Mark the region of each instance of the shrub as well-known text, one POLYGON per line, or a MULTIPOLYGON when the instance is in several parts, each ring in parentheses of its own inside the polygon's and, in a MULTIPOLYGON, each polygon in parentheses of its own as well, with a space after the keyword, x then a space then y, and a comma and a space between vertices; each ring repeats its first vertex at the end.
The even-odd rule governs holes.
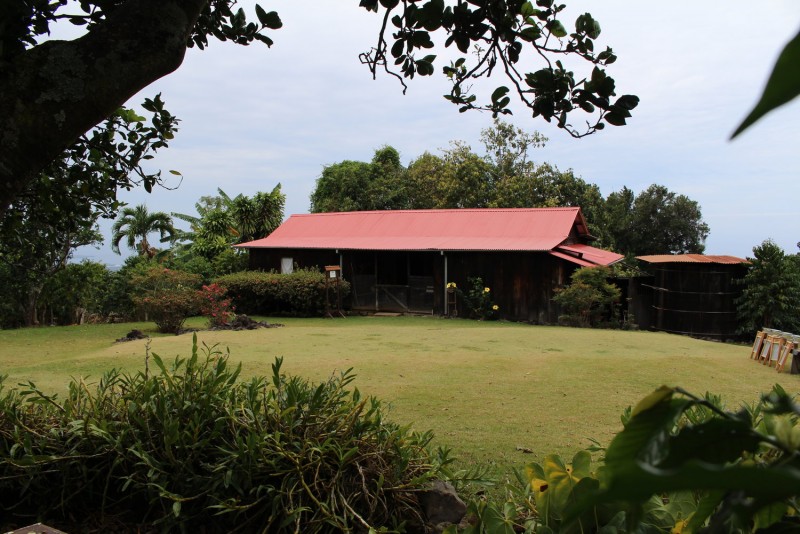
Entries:
POLYGON ((471 287, 465 292, 458 290, 453 282, 453 286, 459 293, 470 312, 470 317, 482 320, 491 320, 496 319, 499 314, 499 306, 495 304, 492 295, 491 288, 484 285, 483 280, 479 277, 468 279, 468 283, 471 287))
POLYGON ((607 324, 614 316, 621 293, 618 287, 608 281, 612 271, 607 267, 600 266, 578 269, 572 274, 570 285, 557 289, 553 300, 560 305, 565 313, 559 319, 560 323, 571 326, 595 327, 607 324))
POLYGON ((701 398, 678 388, 660 387, 622 415, 623 427, 605 450, 602 466, 592 468, 590 452, 581 450, 568 465, 555 455, 546 456, 542 464, 532 463, 517 473, 517 480, 508 487, 508 500, 503 503, 481 501, 470 504, 469 510, 476 518, 464 534, 488 532, 729 532, 796 532, 800 526, 797 500, 800 494, 800 408, 781 387, 776 385, 759 403, 733 412, 725 410, 718 396, 707 394, 701 398))
POLYGON ((295 532, 335 532, 366 531, 371 527, 398 528, 404 520, 418 519, 418 491, 436 475, 447 456, 428 452, 431 433, 419 434, 385 420, 382 403, 348 390, 354 377, 348 370, 318 385, 282 374, 280 358, 272 365, 272 376, 239 381, 240 366, 230 368, 227 355, 208 347, 199 352, 195 338, 190 359, 176 358, 171 366, 153 354, 155 373, 141 372, 131 375, 113 371, 104 375, 95 389, 74 380, 64 401, 58 402, 31 385, 26 391, 5 393, 0 400, 0 522, 28 524, 38 519, 68 531, 295 532))
MULTIPOLYGON (((228 295, 232 297, 238 311, 249 314, 312 316, 319 316, 325 313, 326 305, 326 280, 324 274, 312 269, 300 269, 290 274, 280 274, 273 272, 263 272, 251 271, 236 273, 218 278, 215 282, 226 289, 228 295)), ((350 284, 342 279, 340 285, 343 298, 350 293, 350 284)), ((336 298, 331 285, 331 301, 336 298)))
POLYGON ((225 289, 215 283, 202 286, 201 296, 203 301, 202 313, 209 318, 209 323, 210 327, 218 327, 226 325, 229 321, 235 317, 235 308, 232 304, 232 300, 226 297, 226 293, 225 289))
POLYGON ((187 318, 200 312, 203 303, 201 294, 196 290, 201 281, 200 275, 158 267, 150 267, 144 273, 132 276, 131 283, 135 293, 132 299, 135 305, 146 314, 147 318, 155 322, 160 332, 171 333, 178 333, 187 318))

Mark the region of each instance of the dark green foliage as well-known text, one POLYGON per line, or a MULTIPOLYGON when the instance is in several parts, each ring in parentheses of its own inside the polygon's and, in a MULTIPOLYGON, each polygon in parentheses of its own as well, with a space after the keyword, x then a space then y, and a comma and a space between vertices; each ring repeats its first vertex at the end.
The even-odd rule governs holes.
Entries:
POLYGON ((563 172, 548 163, 536 164, 532 161, 531 149, 544 146, 547 139, 537 132, 530 134, 498 119, 492 127, 481 131, 486 155, 481 157, 463 142, 455 141, 438 157, 427 152, 411 162, 407 168, 401 165, 397 151, 390 146, 376 150, 372 163, 345 161, 325 167, 311 196, 311 212, 396 209, 428 209, 581 206, 585 216, 592 222, 599 220, 604 200, 598 187, 583 180, 571 171, 563 172))
MULTIPOLYGON (((555 455, 548 455, 541 464, 533 462, 517 473, 517 480, 508 486, 508 499, 503 503, 480 501, 469 506, 478 521, 461 534, 480 534, 486 532, 576 533, 581 532, 634 533, 702 532, 706 533, 797 532, 800 525, 797 518, 800 492, 800 406, 778 385, 757 404, 743 407, 736 412, 726 411, 718 397, 710 394, 698 397, 678 388, 660 387, 623 415, 624 429, 616 435, 606 449, 595 447, 593 451, 605 451, 603 465, 593 468, 589 451, 579 451, 568 465, 555 455)), ((455 534, 456 528, 451 528, 445 533, 455 534)))
POLYGON ((553 300, 560 305, 565 314, 558 318, 561 323, 572 326, 593 327, 608 325, 615 318, 615 313, 621 294, 620 289, 609 281, 613 271, 607 267, 600 266, 579 268, 572 275, 570 284, 563 288, 557 289, 553 300))
POLYGON ((468 289, 465 291, 458 290, 459 295, 465 304, 471 318, 483 320, 492 320, 497 319, 500 313, 499 306, 494 303, 491 288, 484 285, 483 280, 479 277, 467 279, 468 289))
POLYGON ((416 491, 435 475, 447 456, 428 453, 431 434, 416 434, 385 420, 382 403, 349 390, 354 377, 348 370, 318 385, 282 374, 280 358, 272 365, 272 376, 238 381, 240 367, 230 368, 227 355, 208 347, 199 352, 195 337, 191 358, 178 358, 170 365, 154 354, 149 361, 152 370, 131 375, 111 370, 95 387, 73 380, 63 402, 44 394, 31 383, 21 391, 9 390, 0 398, 0 526, 3 530, 40 520, 71 532, 87 531, 242 532, 337 532, 383 526, 394 527, 406 520, 418 520, 416 491))
POLYGON ((109 271, 105 264, 85 260, 81 263, 68 265, 45 283, 40 303, 47 311, 45 315, 50 319, 50 324, 74 324, 89 320, 93 317, 102 317, 115 310, 110 308, 110 290, 115 282, 115 273, 109 271))
POLYGON ((388 145, 376 150, 370 163, 347 160, 324 167, 322 174, 317 180, 315 188, 310 197, 312 213, 359 211, 390 209, 403 209, 409 207, 405 197, 409 192, 404 181, 405 169, 402 165, 397 150, 388 145))
POLYGON ((654 184, 634 197, 633 192, 626 187, 609 195, 601 221, 603 243, 615 250, 630 257, 642 255, 663 254, 703 253, 706 239, 710 231, 709 227, 703 220, 699 204, 688 197, 671 191, 661 185, 654 184))
POLYGON ((158 251, 149 244, 148 235, 158 232, 160 236, 160 242, 164 243, 172 240, 176 231, 170 216, 162 212, 150 212, 145 204, 141 204, 132 208, 128 207, 123 208, 120 216, 112 226, 112 237, 111 247, 114 252, 121 254, 119 247, 120 242, 124 240, 128 249, 136 251, 140 256, 154 257, 158 251))
MULTIPOLYGON (((578 500, 572 517, 587 505, 613 501, 626 501, 632 508, 632 519, 647 496, 687 490, 698 492, 697 510, 686 526, 694 531, 706 524, 710 532, 744 532, 780 524, 790 511, 797 512, 797 498, 800 494, 800 440, 797 425, 800 409, 781 387, 777 386, 756 407, 735 412, 724 411, 706 399, 696 397, 678 388, 663 387, 642 400, 633 410, 631 419, 606 449, 604 487, 578 500), (690 423, 683 415, 699 407, 706 409, 706 417, 690 423)), ((792 519, 787 516, 783 528, 791 528, 792 519)))
POLYGON ((442 0, 410 2, 362 0, 360 5, 370 11, 386 10, 377 46, 362 55, 362 62, 368 63, 373 75, 381 68, 401 80, 434 74, 436 55, 429 52, 435 46, 430 36, 438 31, 446 34, 445 47, 455 47, 456 60, 442 68, 453 87, 446 98, 463 112, 472 109, 492 111, 494 117, 510 114, 511 93, 537 117, 552 121, 575 137, 581 137, 602 129, 607 124, 623 126, 640 99, 632 95, 616 96, 615 82, 603 69, 618 59, 610 47, 594 49, 601 32, 600 25, 588 12, 577 17, 573 31, 568 31, 563 21, 565 5, 548 1, 530 2, 523 0, 500 2, 477 0, 448 5, 442 0), (493 87, 490 97, 480 104, 474 90, 474 78, 488 77, 495 68, 506 74, 510 86, 493 87), (557 59, 547 59, 548 54, 573 56, 570 66, 585 66, 592 71, 577 76, 557 59), (570 122, 569 115, 581 112, 588 114, 585 130, 579 130, 570 122), (519 59, 540 56, 544 61, 523 66, 519 59), (531 73, 522 69, 539 68, 531 73))
POLYGON ((797 300, 800 293, 800 255, 788 255, 771 240, 766 240, 760 245, 753 248, 753 257, 748 259, 750 263, 747 274, 738 282, 744 285, 741 297, 737 301, 737 311, 740 323, 740 330, 745 333, 752 334, 764 327, 791 331, 800 330, 800 313, 797 300))
MULTIPOLYGON (((214 281, 227 290, 228 295, 232 297, 238 312, 250 314, 308 316, 319 316, 325 313, 326 305, 326 279, 323 273, 313 269, 301 269, 289 274, 282 274, 271 272, 256 272, 252 271, 235 273, 218 278, 214 281)), ((350 284, 344 280, 340 280, 342 299, 350 294, 350 284)), ((331 302, 336 298, 331 284, 331 302)))
POLYGON ((246 253, 239 249, 235 249, 231 246, 266 237, 276 229, 282 221, 285 202, 285 196, 281 191, 281 184, 277 184, 270 193, 258 192, 251 197, 240 194, 232 198, 220 188, 216 189, 219 195, 202 197, 195 205, 197 216, 172 212, 173 217, 190 223, 190 231, 177 231, 176 240, 184 243, 173 249, 173 261, 177 264, 186 264, 199 273, 213 277, 246 269, 246 253))
POLYGON ((36 316, 42 307, 38 301, 45 281, 66 266, 75 248, 84 245, 102 243, 102 237, 97 231, 97 221, 102 217, 113 218, 120 206, 116 196, 119 188, 129 189, 140 182, 150 189, 159 179, 159 174, 146 174, 140 166, 160 149, 165 148, 177 129, 177 120, 165 110, 159 96, 152 100, 147 98, 142 106, 150 115, 149 120, 130 109, 119 108, 102 124, 71 142, 70 146, 45 166, 35 179, 30 181, 9 206, 0 205, 0 263, 8 264, 6 269, 0 269, 0 277, 6 272, 10 278, 2 280, 6 296, 18 316, 2 320, 4 324, 22 324, 33 325, 41 322, 36 316))

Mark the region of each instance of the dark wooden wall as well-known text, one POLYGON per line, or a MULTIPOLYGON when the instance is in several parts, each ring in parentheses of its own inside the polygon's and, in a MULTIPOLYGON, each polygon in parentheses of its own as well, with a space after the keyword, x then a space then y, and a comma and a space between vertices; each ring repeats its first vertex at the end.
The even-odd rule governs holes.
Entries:
MULTIPOLYGON (((389 273, 389 279, 377 280, 379 284, 397 282, 402 284, 403 270, 408 269, 409 278, 413 279, 415 274, 425 275, 433 286, 432 313, 445 314, 444 286, 448 282, 455 282, 462 291, 467 291, 469 278, 481 277, 485 286, 491 288, 494 301, 500 308, 499 317, 507 320, 529 322, 537 324, 557 324, 559 309, 552 301, 554 289, 568 283, 571 274, 578 266, 542 252, 446 252, 448 269, 447 280, 444 271, 444 255, 438 252, 416 252, 342 251, 344 278, 352 282, 357 276, 374 275, 376 260, 380 277, 385 276, 390 263, 397 264, 397 273, 389 273)), ((321 268, 327 265, 339 265, 340 258, 335 250, 250 249, 250 269, 280 271, 281 257, 292 257, 298 267, 321 268)), ((378 311, 368 297, 359 309, 378 311)), ((468 316, 467 308, 459 302, 459 315, 468 316)), ((413 291, 414 279, 408 282, 413 291)))
MULTIPOLYGON (((570 275, 578 266, 542 252, 464 252, 448 254, 448 281, 456 282, 459 288, 467 291, 469 278, 480 277, 491 290, 494 302, 500 307, 500 317, 511 320, 529 322, 537 324, 557 324, 559 309, 552 300, 555 289, 568 283, 570 275)), ((467 310, 459 310, 463 315, 467 310)))
POLYGON ((291 257, 296 265, 300 268, 317 268, 321 270, 327 265, 339 265, 339 256, 335 250, 305 249, 279 249, 256 248, 250 249, 249 256, 249 269, 254 270, 281 272, 281 258, 286 257, 291 257))
POLYGON ((675 263, 648 264, 647 269, 653 276, 635 280, 641 300, 636 307, 639 314, 640 326, 668 332, 722 340, 737 339, 738 324, 735 301, 741 295, 742 287, 734 282, 746 274, 746 266, 741 264, 675 263))

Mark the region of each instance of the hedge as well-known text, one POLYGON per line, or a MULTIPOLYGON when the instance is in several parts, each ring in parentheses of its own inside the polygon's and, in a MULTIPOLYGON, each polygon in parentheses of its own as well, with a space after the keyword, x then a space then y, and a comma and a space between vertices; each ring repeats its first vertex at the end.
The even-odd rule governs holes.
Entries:
MULTIPOLYGON (((280 274, 273 272, 248 271, 230 274, 217 278, 215 282, 226 289, 228 295, 232 298, 238 312, 249 314, 306 316, 304 317, 324 315, 326 308, 326 289, 324 273, 310 269, 301 269, 289 274, 280 274)), ((341 295, 344 300, 350 293, 350 283, 341 279, 341 295)), ((336 297, 333 285, 329 288, 332 305, 336 297)))

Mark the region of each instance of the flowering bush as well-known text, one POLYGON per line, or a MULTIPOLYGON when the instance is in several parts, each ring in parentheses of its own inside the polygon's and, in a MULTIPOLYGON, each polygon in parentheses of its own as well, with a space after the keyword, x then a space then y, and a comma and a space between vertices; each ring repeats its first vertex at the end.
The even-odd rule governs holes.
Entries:
POLYGON ((235 306, 232 305, 232 299, 227 297, 226 290, 215 282, 211 284, 202 286, 201 297, 203 302, 202 313, 209 318, 209 326, 213 328, 223 326, 230 322, 235 316, 235 306))
POLYGON ((468 282, 472 289, 459 293, 470 311, 472 317, 483 320, 493 320, 497 318, 500 309, 498 305, 494 303, 490 287, 484 286, 484 281, 479 277, 474 278, 469 278, 468 282))
POLYGON ((198 313, 202 306, 201 294, 195 289, 201 284, 201 277, 192 273, 155 266, 148 269, 142 274, 136 275, 131 278, 131 284, 134 289, 135 293, 132 299, 136 307, 143 311, 149 319, 155 322, 160 332, 169 333, 179 333, 187 317, 198 313))

